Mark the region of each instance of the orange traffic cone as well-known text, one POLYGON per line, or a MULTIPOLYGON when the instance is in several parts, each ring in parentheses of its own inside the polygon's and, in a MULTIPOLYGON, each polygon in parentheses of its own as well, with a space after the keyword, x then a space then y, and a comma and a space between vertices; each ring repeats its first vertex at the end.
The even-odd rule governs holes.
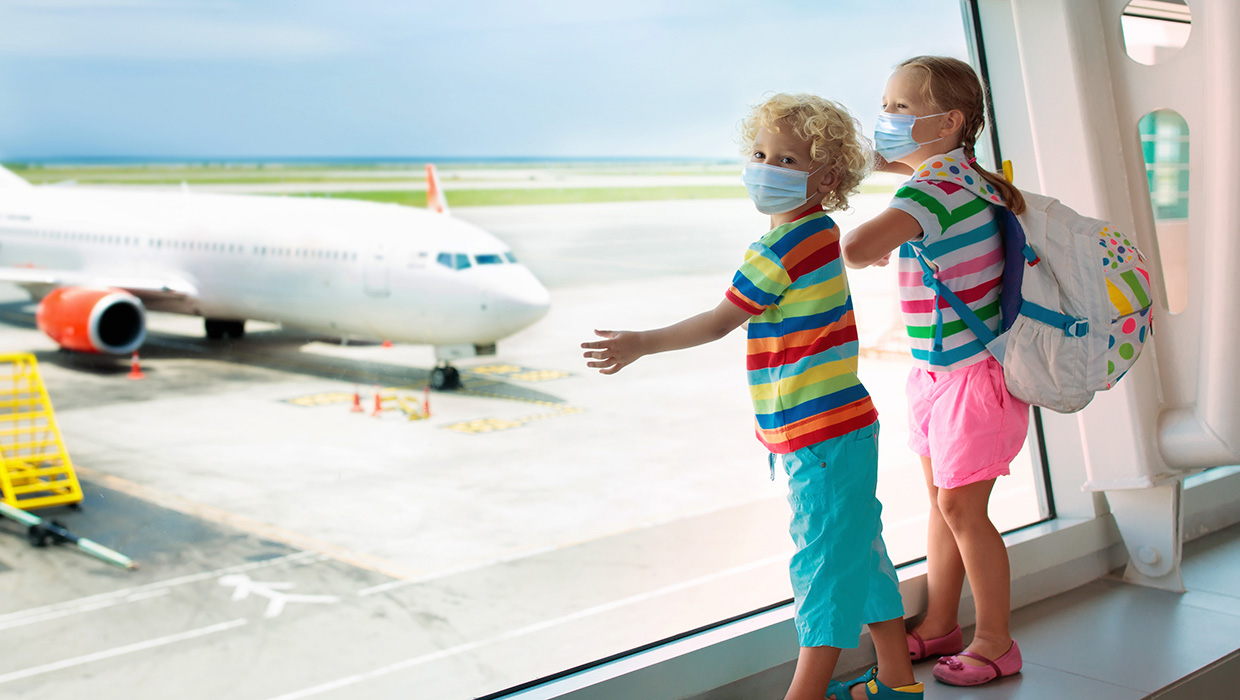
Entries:
POLYGON ((427 385, 424 392, 423 411, 424 418, 430 418, 429 399, 431 389, 429 385, 427 385))
POLYGON ((394 345, 390 341, 386 339, 382 341, 381 346, 384 348, 390 348, 394 345))
POLYGON ((374 408, 372 414, 371 412, 372 417, 380 417, 382 413, 382 399, 379 385, 374 385, 374 408))
POLYGON ((365 412, 361 404, 360 392, 358 387, 355 383, 355 388, 352 400, 351 412, 365 412))
POLYGON ((131 365, 131 369, 127 377, 131 380, 140 380, 146 378, 140 367, 139 360, 139 355, 136 351, 132 353, 131 365))

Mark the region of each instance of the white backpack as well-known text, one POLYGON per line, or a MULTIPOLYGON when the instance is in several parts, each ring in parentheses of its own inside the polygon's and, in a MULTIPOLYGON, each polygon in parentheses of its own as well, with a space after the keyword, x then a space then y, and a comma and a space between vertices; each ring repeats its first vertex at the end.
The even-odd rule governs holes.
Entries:
POLYGON ((1002 205, 996 207, 1004 237, 1005 265, 1001 306, 1001 327, 998 337, 953 293, 934 277, 918 246, 918 259, 932 288, 945 299, 1003 367, 1008 392, 1025 402, 1064 413, 1079 411, 1091 401, 1095 392, 1112 387, 1134 363, 1152 329, 1150 281, 1143 258, 1127 237, 1103 221, 1083 216, 1055 199, 1022 191, 1027 209, 1017 217, 1002 205))

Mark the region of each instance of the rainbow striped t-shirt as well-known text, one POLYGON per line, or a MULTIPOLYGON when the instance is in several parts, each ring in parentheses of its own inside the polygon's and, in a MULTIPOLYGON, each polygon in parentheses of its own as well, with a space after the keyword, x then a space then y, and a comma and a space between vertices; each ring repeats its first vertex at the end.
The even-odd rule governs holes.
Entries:
POLYGON ((865 427, 877 421, 877 413, 868 393, 857 376, 858 342, 851 297, 840 252, 838 232, 826 213, 820 211, 775 228, 751 245, 725 296, 728 300, 754 316, 748 323, 747 363, 748 379, 755 410, 757 438, 773 453, 785 454, 865 427))
MULTIPOLYGON (((969 167, 963 148, 925 160, 897 192, 890 206, 914 216, 924 233, 916 239, 939 280, 954 293, 996 334, 1000 323, 1000 297, 1004 264, 1003 244, 998 219, 992 204, 1003 204, 998 192, 969 167)), ((971 332, 945 299, 936 299, 935 291, 923 283, 923 269, 910 242, 900 247, 898 268, 900 301, 915 366, 932 371, 951 371, 969 366, 990 356, 983 343, 971 332), (936 347, 936 326, 941 317, 942 332, 936 347)))

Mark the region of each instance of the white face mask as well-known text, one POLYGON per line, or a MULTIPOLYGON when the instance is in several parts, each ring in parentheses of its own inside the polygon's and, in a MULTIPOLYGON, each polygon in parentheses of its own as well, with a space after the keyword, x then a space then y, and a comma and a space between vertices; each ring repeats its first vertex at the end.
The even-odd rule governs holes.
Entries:
POLYGON ((812 171, 802 171, 760 163, 747 163, 742 173, 742 178, 751 198, 759 212, 772 215, 790 212, 806 204, 814 195, 807 193, 808 180, 809 176, 821 170, 826 164, 812 171))
POLYGON ((917 119, 928 118, 947 114, 947 112, 920 116, 880 112, 875 129, 875 150, 886 160, 891 162, 917 151, 921 146, 941 140, 945 137, 925 142, 917 142, 912 135, 912 129, 917 119))

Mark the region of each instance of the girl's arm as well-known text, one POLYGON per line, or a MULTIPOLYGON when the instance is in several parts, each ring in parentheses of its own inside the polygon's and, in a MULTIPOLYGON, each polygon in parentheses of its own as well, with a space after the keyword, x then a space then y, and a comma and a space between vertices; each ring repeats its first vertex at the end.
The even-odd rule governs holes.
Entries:
POLYGON ((874 153, 875 163, 874 171, 887 172, 905 175, 913 175, 914 169, 906 164, 895 161, 888 161, 878 154, 874 153))
POLYGON ((751 318, 750 314, 725 299, 715 308, 666 327, 647 331, 616 331, 594 330, 603 340, 582 343, 581 348, 588 350, 582 356, 593 361, 586 363, 590 368, 598 368, 601 374, 613 374, 645 355, 697 346, 720 339, 751 318))
POLYGON ((878 215, 849 232, 841 241, 841 253, 846 265, 852 268, 863 268, 879 262, 900 245, 921 235, 922 231, 920 224, 909 214, 898 209, 888 208, 878 215))

